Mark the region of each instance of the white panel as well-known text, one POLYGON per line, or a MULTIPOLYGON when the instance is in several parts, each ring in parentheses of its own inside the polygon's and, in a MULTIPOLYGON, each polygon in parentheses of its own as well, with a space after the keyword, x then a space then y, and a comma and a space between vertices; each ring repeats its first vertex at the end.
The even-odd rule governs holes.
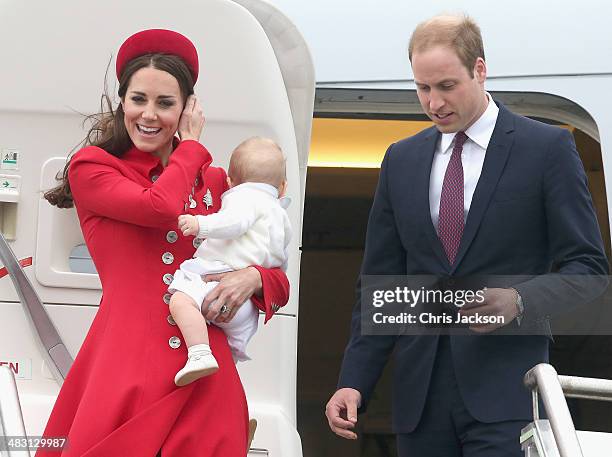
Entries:
MULTIPOLYGON (((48 204, 47 200, 41 199, 39 207, 35 270, 37 279, 43 286, 101 290, 101 284, 97 274, 76 273, 71 271, 68 260, 71 252, 75 246, 85 243, 80 229, 75 208, 60 210, 48 204)), ((65 158, 51 158, 43 164, 41 175, 41 189, 52 188, 57 173, 62 170, 65 163, 65 158)))
POLYGON ((392 0, 334 0, 330 1, 314 0, 303 2, 292 0, 269 0, 294 22, 303 34, 312 51, 318 81, 350 81, 407 79, 412 77, 407 55, 408 40, 417 23, 442 12, 463 12, 473 17, 481 26, 490 76, 527 75, 568 73, 575 74, 612 72, 612 41, 609 30, 612 5, 605 0, 588 0, 577 2, 518 0, 505 2, 485 0, 440 0, 428 2, 415 2, 392 0))
POLYGON ((285 316, 276 316, 265 325, 263 323, 263 315, 260 315, 258 331, 249 344, 248 353, 252 357, 251 361, 239 363, 237 367, 245 387, 248 403, 276 403, 283 405, 280 409, 288 419, 295 423, 295 416, 294 401, 296 394, 296 373, 294 368, 297 364, 297 318, 285 316))
POLYGON ((248 457, 254 457, 261 456, 261 453, 255 451, 255 449, 264 449, 268 451, 269 457, 277 457, 302 456, 301 442, 300 438, 292 422, 285 416, 275 408, 270 408, 269 405, 255 404, 249 404, 249 409, 250 417, 255 418, 258 422, 258 426, 251 447, 252 451, 248 453, 248 457))
POLYGON ((609 454, 610 449, 612 449, 612 433, 595 432, 585 431, 577 431, 577 434, 584 457, 602 457, 609 454))
MULTIPOLYGON (((41 435, 55 400, 59 387, 50 372, 44 368, 43 360, 39 351, 32 331, 20 304, 0 302, 0 315, 2 319, 0 326, 0 362, 5 359, 27 361, 31 364, 31 379, 17 379, 18 387, 26 429, 29 435, 41 435)), ((45 306, 52 320, 72 356, 76 356, 97 310, 97 307, 79 306, 45 306)))
MULTIPOLYGON (((34 257, 34 265, 25 268, 26 273, 44 302, 67 303, 98 304, 100 295, 98 291, 78 290, 42 287, 36 279, 34 270, 37 264, 36 237, 39 224, 41 233, 51 229, 51 221, 46 219, 38 220, 38 213, 43 191, 50 187, 41 188, 41 172, 44 162, 50 157, 64 156, 77 144, 84 134, 81 126, 82 116, 75 114, 54 114, 5 111, 0 108, 0 148, 10 147, 20 150, 22 157, 20 169, 14 173, 21 176, 22 186, 17 211, 17 238, 9 243, 18 258, 34 257)), ((14 301, 18 300, 9 277, 0 278, 0 300, 14 301)), ((63 240, 46 235, 46 248, 52 248, 63 240)), ((60 217, 65 218, 74 210, 60 210, 49 207, 48 210, 57 211, 60 217)), ((66 233, 73 233, 79 230, 75 220, 70 227, 66 227, 66 233)), ((0 323, 3 317, 0 313, 0 323)))

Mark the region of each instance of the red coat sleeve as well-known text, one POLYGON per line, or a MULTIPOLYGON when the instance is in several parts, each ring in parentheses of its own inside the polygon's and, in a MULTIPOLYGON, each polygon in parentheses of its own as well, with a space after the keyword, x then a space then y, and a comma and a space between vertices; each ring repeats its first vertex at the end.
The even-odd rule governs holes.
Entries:
POLYGON ((72 192, 77 208, 101 216, 145 227, 162 227, 177 220, 178 216, 184 211, 184 204, 188 199, 194 181, 200 170, 204 171, 212 161, 210 154, 199 142, 188 140, 180 143, 170 156, 168 164, 156 182, 147 186, 138 182, 133 170, 121 160, 99 148, 91 146, 81 149, 72 159, 69 168, 69 180, 72 192))
POLYGON ((288 279, 286 275, 280 268, 268 269, 254 265, 261 275, 262 281, 262 297, 253 296, 251 299, 257 308, 265 313, 265 318, 264 323, 266 323, 279 309, 287 304, 289 297, 290 288, 288 279))

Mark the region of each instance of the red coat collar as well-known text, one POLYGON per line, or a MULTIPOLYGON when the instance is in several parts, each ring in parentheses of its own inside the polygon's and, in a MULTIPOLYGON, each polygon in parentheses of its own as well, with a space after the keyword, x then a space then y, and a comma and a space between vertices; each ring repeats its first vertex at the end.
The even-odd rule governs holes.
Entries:
POLYGON ((125 153, 121 159, 130 164, 130 167, 145 176, 149 176, 152 170, 162 167, 160 158, 150 153, 142 151, 133 146, 125 153))
MULTIPOLYGON (((142 151, 133 146, 120 158, 130 164, 130 167, 135 170, 140 174, 149 178, 153 175, 159 175, 163 170, 163 166, 159 157, 156 156, 151 153, 142 151)), ((180 144, 180 140, 176 137, 173 138, 173 151, 180 144)))

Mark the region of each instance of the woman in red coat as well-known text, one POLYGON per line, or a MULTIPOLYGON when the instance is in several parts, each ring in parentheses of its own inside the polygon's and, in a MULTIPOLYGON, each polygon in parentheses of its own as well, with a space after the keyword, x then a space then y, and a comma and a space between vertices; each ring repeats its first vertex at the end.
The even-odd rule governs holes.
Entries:
MULTIPOLYGON (((61 389, 43 435, 69 438, 61 457, 87 456, 172 457, 244 457, 247 452, 248 413, 245 397, 224 333, 214 325, 209 328, 210 344, 219 359, 220 370, 215 374, 178 389, 172 379, 186 358, 185 343, 169 313, 167 288, 178 265, 194 253, 193 238, 183 236, 176 226, 180 213, 209 214, 220 210, 221 195, 227 188, 225 171, 209 166, 212 160, 207 150, 198 142, 205 118, 192 90, 198 75, 198 56, 192 43, 180 34, 166 30, 147 30, 133 35, 121 47, 117 56, 120 104, 114 112, 103 113, 87 138, 90 145, 77 152, 66 167, 62 184, 45 195, 51 203, 61 207, 76 206, 83 234, 102 283, 103 295, 97 315, 61 389)), ((216 312, 224 305, 231 309, 241 305, 251 294, 254 303, 266 314, 266 320, 288 300, 288 278, 278 269, 268 270, 256 266, 223 275, 219 286, 205 301, 216 312)), ((39 450, 37 457, 61 453, 39 450)))

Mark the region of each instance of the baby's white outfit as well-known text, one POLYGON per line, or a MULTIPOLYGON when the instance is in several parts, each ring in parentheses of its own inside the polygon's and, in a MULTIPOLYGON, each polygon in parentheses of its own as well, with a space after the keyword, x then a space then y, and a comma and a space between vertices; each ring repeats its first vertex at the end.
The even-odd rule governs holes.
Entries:
MULTIPOLYGON (((286 271, 287 263, 287 249, 291 236, 291 227, 287 213, 281 203, 288 200, 278 198, 278 190, 273 186, 262 183, 244 183, 230 189, 222 195, 222 206, 218 213, 197 217, 200 229, 197 238, 206 238, 198 248, 193 258, 183 262, 175 273, 174 278, 168 289, 170 293, 180 291, 190 296, 201 308, 204 298, 219 282, 203 282, 202 275, 238 270, 253 265, 259 265, 265 268, 274 268, 279 267, 286 271)), ((230 322, 213 323, 223 329, 228 338, 228 342, 235 360, 240 361, 249 360, 246 351, 246 345, 258 328, 258 310, 249 298, 239 309, 230 322)))

